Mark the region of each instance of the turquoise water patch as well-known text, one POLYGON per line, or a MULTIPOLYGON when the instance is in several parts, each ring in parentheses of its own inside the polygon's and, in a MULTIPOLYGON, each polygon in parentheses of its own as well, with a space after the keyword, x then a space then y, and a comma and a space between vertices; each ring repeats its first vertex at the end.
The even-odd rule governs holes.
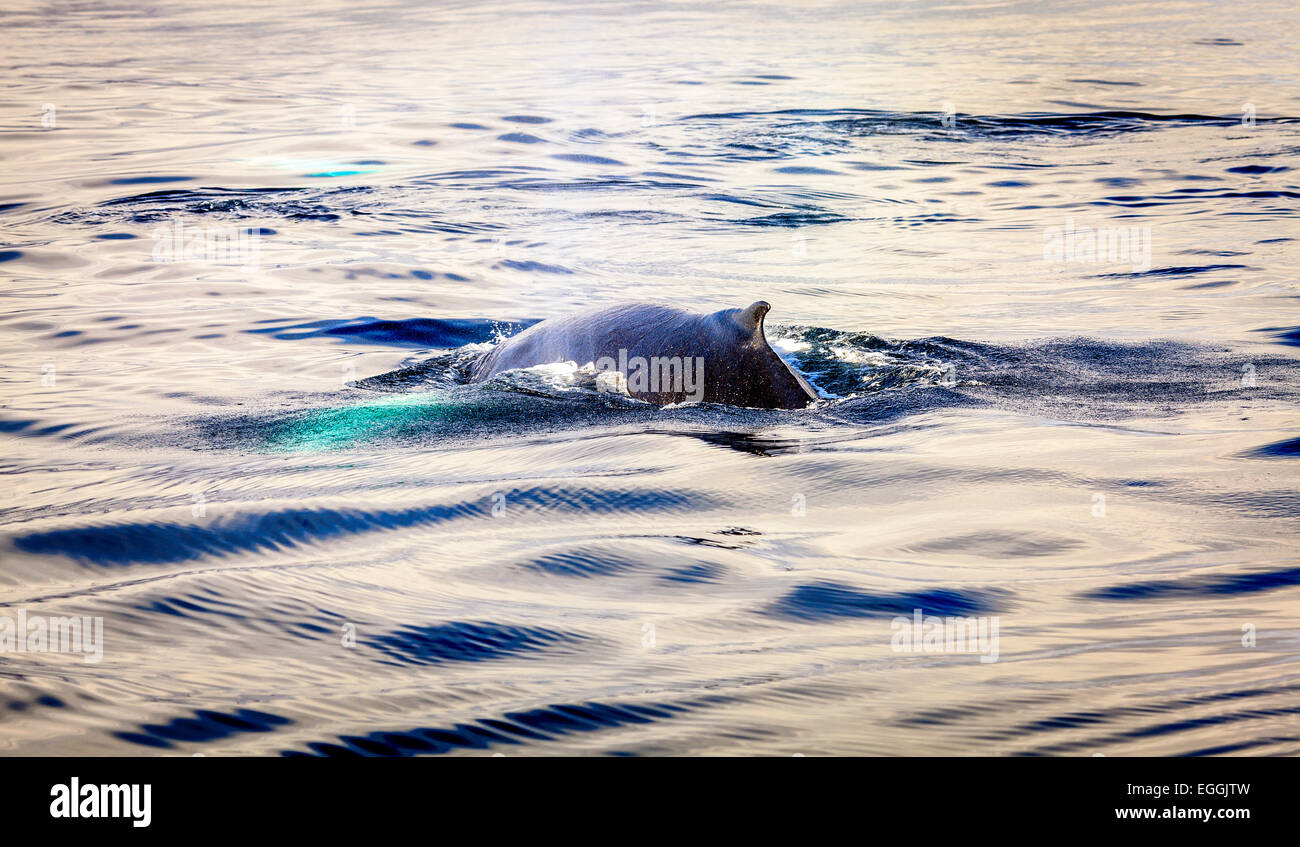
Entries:
POLYGON ((463 415, 465 411, 464 404, 452 401, 441 392, 385 396, 380 399, 341 408, 315 409, 300 413, 291 420, 271 427, 267 434, 268 448, 275 450, 310 452, 345 449, 384 438, 397 437, 426 429, 434 422, 442 423, 463 415))

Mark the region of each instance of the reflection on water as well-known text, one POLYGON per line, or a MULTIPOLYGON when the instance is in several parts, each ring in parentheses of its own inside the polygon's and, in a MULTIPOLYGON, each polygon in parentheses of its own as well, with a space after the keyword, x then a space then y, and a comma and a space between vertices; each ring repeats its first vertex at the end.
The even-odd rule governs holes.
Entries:
POLYGON ((0 647, 15 618, 103 617, 103 658, 6 648, 0 656, 0 750, 5 753, 359 755, 494 754, 1293 754, 1297 752, 1297 498, 1296 155, 1300 148, 1295 9, 1279 1, 1247 10, 1013 2, 970 9, 876 1, 698 7, 556 3, 332 5, 172 4, 145 12, 107 2, 20 4, 4 12, 0 269, 7 299, 0 315, 0 647), (709 405, 656 408, 600 392, 582 362, 468 384, 467 362, 501 338, 577 306, 646 299, 708 311, 770 300, 769 340, 824 398, 806 411, 761 411, 709 405), (897 636, 914 620, 997 622, 996 654, 897 636))

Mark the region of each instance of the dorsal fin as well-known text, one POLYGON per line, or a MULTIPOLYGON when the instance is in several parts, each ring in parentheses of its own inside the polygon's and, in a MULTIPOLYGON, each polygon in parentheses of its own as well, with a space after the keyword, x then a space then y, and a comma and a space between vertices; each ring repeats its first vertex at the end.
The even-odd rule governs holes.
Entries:
POLYGON ((742 309, 734 310, 734 319, 746 333, 753 334, 759 331, 764 317, 771 307, 768 302, 760 300, 742 309))

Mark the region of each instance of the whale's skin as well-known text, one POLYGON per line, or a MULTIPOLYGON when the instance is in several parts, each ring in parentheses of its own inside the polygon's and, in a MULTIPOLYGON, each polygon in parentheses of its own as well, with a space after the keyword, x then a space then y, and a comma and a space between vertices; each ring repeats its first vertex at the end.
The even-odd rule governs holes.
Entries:
POLYGON ((806 380, 790 368, 770 346, 763 331, 763 318, 771 306, 762 300, 750 306, 703 314, 661 304, 633 303, 594 308, 541 322, 503 341, 471 363, 469 374, 471 382, 482 382, 508 370, 572 361, 581 365, 624 360, 680 357, 686 368, 698 358, 703 361, 702 391, 685 391, 686 385, 660 385, 658 391, 635 390, 634 379, 626 380, 632 397, 660 405, 698 400, 752 408, 787 409, 803 408, 818 397, 806 380))

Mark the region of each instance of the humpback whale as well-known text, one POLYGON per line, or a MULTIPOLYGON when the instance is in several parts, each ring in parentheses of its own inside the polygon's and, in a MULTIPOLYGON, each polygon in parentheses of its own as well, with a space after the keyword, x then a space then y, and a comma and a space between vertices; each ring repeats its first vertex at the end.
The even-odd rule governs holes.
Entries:
POLYGON ((635 398, 660 405, 696 401, 760 408, 796 409, 818 398, 806 380, 786 364, 767 342, 762 322, 771 305, 760 300, 748 306, 702 314, 666 305, 642 302, 594 308, 541 322, 503 341, 471 363, 468 374, 472 382, 483 382, 505 371, 554 363, 592 364, 598 372, 596 384, 604 390, 613 387, 635 398))

